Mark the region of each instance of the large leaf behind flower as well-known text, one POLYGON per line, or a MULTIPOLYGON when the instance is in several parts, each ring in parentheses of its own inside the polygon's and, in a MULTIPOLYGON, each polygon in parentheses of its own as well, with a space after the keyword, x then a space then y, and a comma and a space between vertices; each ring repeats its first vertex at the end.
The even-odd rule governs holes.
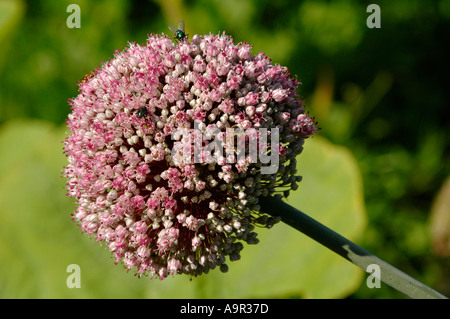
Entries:
MULTIPOLYGON (((109 252, 81 233, 69 215, 74 211, 74 202, 65 196, 64 180, 59 173, 66 162, 62 150, 65 129, 56 127, 45 122, 23 120, 6 123, 0 130, 0 257, 0 298, 251 298, 255 297, 268 298, 287 297, 332 298, 343 297, 355 290, 361 281, 362 272, 348 262, 304 235, 280 223, 270 230, 258 229, 260 241, 258 245, 244 247, 241 260, 228 263, 230 270, 226 275, 217 269, 190 281, 189 277, 179 276, 162 281, 136 277, 115 265, 109 252), (66 281, 68 276, 67 267, 71 264, 78 264, 81 270, 81 288, 67 288, 66 281)), ((347 150, 333 145, 321 138, 316 138, 306 142, 304 151, 299 158, 299 171, 304 177, 299 189, 291 194, 287 202, 350 239, 355 239, 362 233, 365 221, 360 174, 353 158, 347 150)))

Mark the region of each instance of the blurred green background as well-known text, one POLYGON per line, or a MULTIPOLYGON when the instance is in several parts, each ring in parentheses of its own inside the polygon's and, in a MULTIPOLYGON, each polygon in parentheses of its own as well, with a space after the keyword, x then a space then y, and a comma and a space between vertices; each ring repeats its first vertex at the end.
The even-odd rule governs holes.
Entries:
POLYGON ((0 281, 0 298, 354 298, 406 298, 402 294, 383 284, 370 290, 365 283, 367 275, 348 262, 301 234, 280 225, 269 231, 261 231, 260 244, 243 249, 242 260, 230 264, 230 273, 223 274, 216 270, 198 278, 168 278, 163 281, 138 278, 116 266, 106 250, 85 236, 71 220, 74 204, 65 196, 64 181, 60 173, 65 163, 61 142, 65 136, 64 122, 69 112, 68 99, 77 96, 77 82, 86 74, 112 57, 114 50, 124 48, 130 42, 144 43, 148 33, 170 33, 166 26, 184 18, 188 35, 225 31, 237 42, 246 41, 253 45, 253 53, 263 51, 277 63, 284 65, 303 82, 300 93, 321 128, 319 135, 306 143, 305 152, 299 158, 299 169, 304 178, 299 189, 291 194, 288 202, 410 275, 446 295, 450 296, 450 147, 450 101, 449 60, 450 0, 342 1, 193 0, 155 1, 74 1, 38 0, 28 1, 0 0, 0 281), (372 1, 381 7, 381 29, 371 29, 366 26, 367 7, 372 1), (81 288, 68 288, 66 284, 69 264, 79 264, 81 269, 81 288), (66 22, 71 12, 65 12, 72 2, 81 8, 81 28, 68 28, 66 22))

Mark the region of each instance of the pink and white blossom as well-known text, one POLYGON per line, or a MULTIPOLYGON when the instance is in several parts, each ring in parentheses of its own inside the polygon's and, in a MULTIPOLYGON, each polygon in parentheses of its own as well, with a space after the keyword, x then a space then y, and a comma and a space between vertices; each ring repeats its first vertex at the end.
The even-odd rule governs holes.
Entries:
MULTIPOLYGON (((218 266, 223 271, 229 270, 225 260, 239 260, 243 242, 253 244, 258 242, 253 225, 270 227, 277 221, 259 211, 258 197, 294 189, 301 177, 296 175, 296 156, 301 152, 304 139, 312 135, 316 129, 313 119, 308 116, 296 91, 299 83, 284 67, 272 64, 270 59, 261 53, 253 55, 249 43, 235 44, 230 36, 209 34, 203 36, 195 35, 190 42, 181 40, 177 45, 167 36, 151 35, 143 46, 132 43, 95 71, 94 75, 79 83, 79 95, 70 101, 71 111, 67 119, 68 135, 64 143, 64 152, 69 162, 63 171, 67 179, 67 195, 76 199, 77 205, 73 218, 83 231, 105 244, 117 262, 141 275, 155 276, 162 279, 171 274, 200 275, 218 266), (275 174, 261 174, 261 163, 247 156, 233 163, 227 162, 225 155, 216 160, 201 153, 206 162, 200 163, 174 160, 171 155, 174 144, 173 132, 183 128, 192 129, 195 121, 203 124, 199 128, 225 132, 227 128, 238 127, 245 130, 253 128, 278 129, 280 134, 276 149, 280 155, 280 168, 275 174)), ((176 151, 181 155, 191 150, 188 144, 176 151)), ((228 151, 236 155, 236 149, 232 147, 228 151)))

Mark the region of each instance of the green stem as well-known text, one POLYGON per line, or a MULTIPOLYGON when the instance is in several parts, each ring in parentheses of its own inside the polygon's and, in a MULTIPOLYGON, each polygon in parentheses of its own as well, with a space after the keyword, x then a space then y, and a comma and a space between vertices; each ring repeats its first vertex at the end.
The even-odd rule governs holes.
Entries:
POLYGON ((305 214, 282 201, 273 197, 260 197, 261 210, 266 213, 271 215, 280 217, 283 222, 298 230, 351 262, 368 273, 368 266, 374 264, 379 266, 380 272, 380 280, 392 287, 412 298, 421 299, 447 299, 447 297, 418 281, 367 251, 305 214))

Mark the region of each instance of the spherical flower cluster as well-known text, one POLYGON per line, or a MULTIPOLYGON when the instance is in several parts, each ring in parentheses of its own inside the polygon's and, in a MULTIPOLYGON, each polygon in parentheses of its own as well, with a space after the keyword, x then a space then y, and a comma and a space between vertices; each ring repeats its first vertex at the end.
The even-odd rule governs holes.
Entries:
MULTIPOLYGON (((76 199, 77 207, 73 217, 83 231, 106 245, 119 263, 141 275, 156 276, 163 279, 170 274, 199 275, 217 267, 224 272, 228 269, 226 261, 238 260, 244 243, 253 244, 258 242, 255 226, 271 227, 277 220, 259 211, 258 198, 276 193, 287 196, 290 189, 296 189, 301 177, 296 175, 296 157, 301 151, 304 140, 316 131, 313 119, 308 117, 296 92, 298 81, 290 76, 286 68, 273 64, 262 52, 253 57, 250 44, 244 43, 234 44, 232 38, 224 34, 214 35, 210 34, 175 43, 165 35, 150 35, 145 45, 132 44, 79 83, 80 94, 70 101, 72 111, 67 122, 69 132, 64 144, 64 151, 69 161, 63 172, 67 179, 68 195, 76 199), (230 128, 275 130, 279 134, 275 144, 267 143, 264 153, 278 155, 278 170, 270 174, 262 174, 263 163, 247 155, 241 156, 235 161, 217 152, 207 160, 194 161, 190 156, 175 160, 186 148, 174 152, 175 144, 185 141, 174 134, 181 129, 191 129, 191 133, 206 133, 210 128, 223 132, 230 128), (200 123, 194 131, 194 123, 200 123)), ((243 150, 236 145, 227 148, 227 155, 238 155, 248 148, 251 138, 246 137, 243 150)), ((188 148, 196 148, 195 143, 188 148)))

